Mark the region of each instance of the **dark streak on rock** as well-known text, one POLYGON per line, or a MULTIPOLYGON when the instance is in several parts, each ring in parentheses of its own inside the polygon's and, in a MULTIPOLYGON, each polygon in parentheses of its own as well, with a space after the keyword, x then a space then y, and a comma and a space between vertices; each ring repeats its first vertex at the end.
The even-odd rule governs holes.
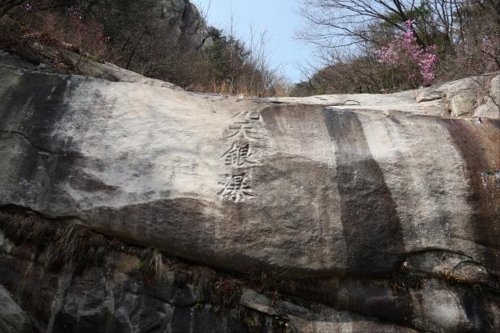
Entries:
POLYGON ((336 181, 341 200, 341 215, 343 226, 345 242, 347 247, 349 265, 354 272, 361 275, 371 276, 392 274, 400 263, 405 252, 401 225, 392 196, 385 182, 383 172, 372 156, 366 141, 361 123, 356 114, 349 111, 340 111, 325 108, 323 112, 326 125, 331 138, 336 147, 337 175, 336 181))
MULTIPOLYGON (((9 139, 11 135, 16 135, 23 138, 26 141, 32 146, 38 150, 45 153, 55 155, 63 155, 74 154, 73 152, 69 152, 59 151, 49 149, 42 147, 34 142, 25 134, 21 132, 17 131, 6 131, 0 130, 0 134, 7 134, 9 139)), ((1 139, 6 139, 2 137, 1 137, 0 138, 1 139)))
MULTIPOLYGON (((61 189, 61 184, 68 182, 68 178, 72 177, 73 167, 76 162, 80 157, 74 154, 53 154, 49 153, 43 149, 40 149, 31 143, 24 136, 16 135, 9 138, 18 144, 21 148, 22 154, 12 154, 12 162, 15 167, 10 175, 10 182, 13 184, 19 184, 17 189, 10 200, 14 202, 22 201, 26 195, 26 191, 36 192, 35 200, 48 200, 53 202, 57 202, 62 206, 67 207, 69 211, 74 203, 61 189)), ((0 156, 9 158, 9 154, 2 154, 0 156)), ((30 202, 30 204, 36 205, 36 202, 30 202)))
POLYGON ((16 83, 9 88, 4 96, 3 101, 0 101, 0 116, 4 121, 0 125, 0 129, 4 131, 16 131, 21 132, 39 147, 46 147, 47 150, 56 151, 55 147, 61 147, 61 141, 55 140, 52 136, 53 131, 67 110, 67 106, 65 102, 65 96, 76 86, 68 84, 70 79, 54 75, 49 76, 32 73, 28 73, 20 76, 16 83))
POLYGON ((38 73, 25 73, 14 78, 4 91, 0 100, 0 131, 22 134, 34 146, 47 152, 60 153, 77 153, 77 145, 81 142, 75 142, 71 136, 64 133, 58 133, 57 128, 70 127, 77 123, 79 133, 85 133, 88 127, 92 125, 91 110, 98 107, 104 111, 112 101, 105 100, 101 93, 96 89, 87 93, 92 95, 88 98, 80 102, 77 110, 72 109, 70 102, 82 94, 78 87, 93 79, 78 77, 67 77, 56 75, 46 75, 38 73), (81 118, 89 121, 77 121, 81 118))
POLYGON ((442 123, 449 131, 454 144, 461 153, 462 157, 466 164, 465 172, 469 179, 469 193, 468 202, 474 211, 471 220, 474 231, 474 241, 484 246, 483 256, 485 265, 489 271, 498 275, 500 274, 500 257, 499 253, 500 247, 500 185, 496 183, 495 175, 489 177, 488 172, 495 170, 500 170, 500 121, 484 119, 482 124, 460 119, 441 119, 442 123))
POLYGON ((90 225, 91 228, 106 234, 115 235, 124 240, 134 244, 162 249, 169 254, 197 261, 207 262, 213 264, 213 260, 224 263, 224 258, 216 258, 213 254, 208 252, 214 240, 214 230, 216 223, 211 216, 204 215, 204 210, 208 203, 200 200, 185 198, 163 199, 141 204, 130 205, 120 208, 103 207, 84 212, 85 220, 95 221, 95 225, 90 225), (170 239, 169 243, 165 242, 165 238, 170 239))
POLYGON ((60 188, 60 184, 68 182, 68 178, 74 177, 77 183, 90 190, 99 190, 103 187, 74 173, 74 165, 82 156, 77 146, 81 142, 75 142, 70 135, 58 134, 57 129, 68 123, 71 128, 73 123, 78 124, 80 132, 85 133, 86 127, 91 126, 90 120, 86 122, 72 121, 76 118, 90 119, 90 110, 103 100, 98 91, 94 91, 92 103, 81 103, 81 108, 75 111, 70 108, 68 101, 73 100, 78 91, 78 87, 89 78, 67 77, 55 75, 45 75, 38 73, 26 73, 8 77, 10 85, 5 89, 0 102, 0 134, 2 140, 16 140, 23 148, 23 154, 15 155, 16 172, 12 176, 12 183, 36 184, 39 198, 43 198, 69 208, 76 203, 68 199, 60 188))

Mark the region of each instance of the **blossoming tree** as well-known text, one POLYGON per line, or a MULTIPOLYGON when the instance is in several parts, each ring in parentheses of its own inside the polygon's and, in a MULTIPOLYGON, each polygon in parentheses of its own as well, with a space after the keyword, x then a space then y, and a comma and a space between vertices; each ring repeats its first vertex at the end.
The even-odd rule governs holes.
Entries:
POLYGON ((429 86, 435 77, 434 72, 437 58, 434 52, 436 48, 434 45, 426 47, 425 48, 418 44, 416 34, 413 27, 414 21, 410 20, 405 22, 406 32, 378 50, 376 51, 379 61, 390 66, 392 70, 396 69, 406 71, 410 80, 420 85, 429 86))

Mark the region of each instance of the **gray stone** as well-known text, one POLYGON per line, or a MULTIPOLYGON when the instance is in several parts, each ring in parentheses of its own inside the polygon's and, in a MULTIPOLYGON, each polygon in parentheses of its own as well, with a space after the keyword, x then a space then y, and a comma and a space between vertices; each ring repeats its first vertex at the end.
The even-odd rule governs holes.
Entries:
MULTIPOLYGON (((498 280, 500 273, 500 190, 498 186, 500 119, 447 119, 436 116, 442 101, 415 102, 415 91, 386 95, 345 95, 296 99, 251 100, 191 93, 141 81, 113 82, 102 79, 31 72, 0 64, 0 207, 30 210, 56 221, 83 226, 138 246, 155 248, 169 254, 226 271, 282 279, 275 290, 302 299, 308 306, 281 301, 277 305, 256 291, 245 293, 240 303, 266 327, 291 325, 299 331, 321 330, 479 332, 499 329, 498 280)), ((242 322, 229 315, 220 323, 206 289, 190 282, 186 275, 165 274, 164 286, 149 286, 138 277, 139 258, 122 258, 102 268, 87 269, 82 276, 67 273, 49 274, 32 249, 8 246, 0 260, 0 282, 9 284, 22 279, 14 293, 23 309, 36 309, 37 319, 52 332, 122 331, 127 332, 210 327, 215 331, 241 331, 242 322), (44 295, 31 300, 29 292, 44 295), (43 307, 40 298, 52 305, 43 307)), ((466 91, 448 86, 457 96, 466 91)))
POLYGON ((465 91, 457 94, 450 98, 449 102, 450 104, 450 111, 452 116, 457 117, 468 115, 472 115, 474 110, 474 106, 476 99, 476 93, 473 91, 465 91))
POLYGON ((497 106, 500 105, 500 75, 498 75, 492 79, 490 83, 489 93, 489 97, 492 98, 497 106))
POLYGON ((124 30, 120 32, 121 27, 126 25, 128 30, 125 36, 131 37, 136 32, 141 33, 147 29, 149 34, 161 39, 157 40, 158 43, 171 44, 175 44, 183 37, 183 43, 191 44, 194 47, 200 47, 207 34, 205 23, 198 9, 188 0, 151 0, 138 2, 129 0, 115 0, 109 1, 99 0, 95 1, 83 0, 79 0, 82 6, 89 9, 105 26, 119 36, 113 37, 123 37, 124 30), (109 21, 106 16, 102 17, 102 13, 109 15, 115 15, 115 20, 109 21))
POLYGON ((382 323, 375 317, 365 317, 346 311, 338 311, 328 307, 316 304, 313 310, 285 301, 272 301, 263 294, 259 294, 253 290, 245 289, 240 300, 240 304, 259 312, 272 316, 286 318, 287 322, 283 325, 292 332, 338 332, 342 333, 355 332, 368 332, 384 333, 388 332, 416 333, 417 331, 410 328, 392 324, 382 323))
POLYGON ((462 79, 416 90, 387 94, 354 94, 320 95, 301 98, 289 97, 270 98, 265 100, 270 102, 279 103, 308 104, 332 106, 338 109, 363 110, 367 109, 387 112, 401 112, 437 116, 468 117, 474 116, 479 117, 500 118, 498 107, 499 103, 494 104, 491 95, 500 100, 500 80, 498 75, 489 74, 486 75, 462 79), (486 102, 480 102, 483 94, 486 102))
POLYGON ((499 104, 497 104, 490 98, 488 98, 486 103, 483 104, 477 107, 474 112, 474 117, 481 117, 496 118, 500 118, 500 109, 499 104))
MULTIPOLYGON (((206 263, 215 267, 248 270, 255 266, 286 272, 287 276, 323 276, 340 272, 347 274, 390 274, 408 253, 438 247, 453 252, 466 253, 493 271, 498 268, 496 260, 484 255, 484 251, 498 252, 495 248, 464 240, 485 238, 477 230, 477 211, 480 206, 483 226, 494 227, 497 218, 495 197, 481 192, 487 202, 471 200, 472 190, 484 191, 480 178, 455 166, 476 167, 477 162, 467 160, 470 148, 481 152, 477 174, 498 168, 499 151, 495 147, 499 134, 497 122, 472 123, 466 120, 449 121, 438 118, 332 108, 317 106, 269 106, 248 101, 241 102, 140 84, 116 83, 95 79, 20 72, 2 69, 0 110, 2 118, 0 148, 0 204, 27 207, 48 216, 73 216, 76 222, 135 243, 160 248, 170 254, 206 263), (470 146, 460 142, 457 138, 471 140, 470 146)), ((500 241, 491 231, 492 245, 500 241)))
POLYGON ((32 326, 30 321, 26 314, 12 298, 8 291, 1 285, 0 286, 0 332, 5 333, 30 333, 32 329, 32 326))
POLYGON ((431 101, 443 98, 443 96, 442 92, 436 91, 429 89, 419 89, 418 91, 417 89, 415 100, 419 103, 424 102, 431 101))
POLYGON ((467 78, 445 83, 435 87, 427 88, 431 91, 439 92, 444 95, 444 99, 448 109, 446 110, 450 115, 455 117, 466 116, 481 116, 495 118, 500 118, 498 111, 498 107, 495 107, 488 101, 492 98, 488 97, 494 93, 495 87, 498 84, 494 74, 485 74, 485 75, 467 78))
POLYGON ((306 97, 280 97, 263 99, 266 101, 275 103, 332 106, 337 109, 358 110, 370 110, 388 112, 402 112, 438 116, 442 114, 444 107, 444 103, 438 99, 433 99, 417 102, 415 96, 419 94, 419 91, 407 91, 389 94, 348 94, 326 95, 321 95, 306 97))
POLYGON ((486 94, 484 97, 485 102, 477 107, 474 113, 474 117, 479 117, 500 118, 500 75, 498 75, 490 81, 490 85, 486 94))

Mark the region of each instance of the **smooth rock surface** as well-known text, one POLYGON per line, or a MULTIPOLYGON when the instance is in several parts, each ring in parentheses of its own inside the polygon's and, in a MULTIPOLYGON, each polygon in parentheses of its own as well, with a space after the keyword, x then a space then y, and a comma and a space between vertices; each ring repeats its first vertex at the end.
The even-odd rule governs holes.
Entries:
POLYGON ((295 97, 268 98, 267 101, 275 103, 308 104, 334 106, 339 109, 364 110, 368 109, 389 112, 403 112, 436 116, 450 116, 454 117, 469 116, 495 118, 500 118, 500 103, 494 101, 500 100, 500 75, 494 73, 481 76, 461 79, 425 88, 388 94, 352 94, 320 95, 301 98, 295 97))
MULTIPOLYGON (((484 118, 439 118, 436 100, 417 104, 414 91, 388 95, 346 95, 303 99, 243 100, 230 97, 196 94, 141 82, 112 82, 101 79, 34 72, 0 65, 0 209, 16 208, 52 218, 55 223, 76 224, 138 246, 156 248, 168 254, 239 274, 283 279, 276 287, 280 292, 326 306, 321 309, 283 302, 278 307, 256 294, 239 300, 247 307, 271 317, 284 315, 288 324, 305 331, 378 331, 495 332, 500 326, 499 292, 500 256, 500 120, 484 118)), ((23 295, 39 291, 54 300, 51 307, 36 314, 42 324, 54 332, 77 331, 145 331, 155 321, 162 331, 181 331, 187 327, 209 326, 215 319, 208 300, 196 308, 197 292, 195 287, 174 304, 167 295, 161 302, 123 283, 127 276, 115 281, 115 274, 134 275, 131 265, 120 274, 113 267, 86 272, 87 279, 74 276, 69 266, 59 274, 49 275, 35 255, 36 251, 18 248, 3 238, 0 248, 5 254, 0 279, 9 282, 24 277, 15 299, 24 308, 30 304, 23 295)), ((220 323, 225 333, 242 323, 220 323)), ((281 325, 279 319, 265 326, 281 325)))
POLYGON ((388 94, 349 94, 323 95, 304 97, 288 97, 268 98, 263 100, 275 103, 298 104, 307 104, 329 106, 333 106, 339 109, 360 110, 364 110, 368 109, 373 110, 389 112, 405 112, 426 115, 440 116, 443 112, 444 104, 442 100, 434 98, 423 98, 419 103, 415 96, 420 91, 405 91, 401 92, 388 94))
POLYGON ((499 271, 498 187, 487 188, 482 184, 489 171, 500 170, 499 121, 448 120, 430 117, 310 106, 266 106, 262 104, 193 94, 152 86, 110 82, 88 78, 17 72, 7 68, 2 70, 0 113, 1 120, 0 205, 18 205, 54 217, 69 217, 96 230, 148 246, 158 247, 171 254, 217 266, 246 271, 256 266, 286 271, 289 276, 327 276, 339 272, 364 275, 382 275, 391 273, 408 253, 437 249, 467 254, 495 273, 499 271), (477 219, 480 215, 482 228, 491 230, 486 236, 478 232, 477 219))

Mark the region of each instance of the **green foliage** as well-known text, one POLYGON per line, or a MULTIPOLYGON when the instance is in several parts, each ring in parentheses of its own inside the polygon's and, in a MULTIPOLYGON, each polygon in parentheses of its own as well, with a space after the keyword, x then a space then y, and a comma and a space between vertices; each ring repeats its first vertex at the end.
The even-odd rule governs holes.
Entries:
POLYGON ((223 31, 213 27, 208 28, 208 36, 212 39, 213 43, 202 50, 204 56, 208 61, 208 69, 212 78, 217 84, 221 84, 223 82, 232 82, 242 74, 244 67, 249 61, 251 53, 250 51, 246 49, 244 44, 233 36, 226 36, 223 31))
POLYGON ((290 96, 301 97, 303 97, 313 95, 319 93, 315 86, 310 82, 312 81, 302 81, 300 82, 295 84, 290 92, 290 96))

